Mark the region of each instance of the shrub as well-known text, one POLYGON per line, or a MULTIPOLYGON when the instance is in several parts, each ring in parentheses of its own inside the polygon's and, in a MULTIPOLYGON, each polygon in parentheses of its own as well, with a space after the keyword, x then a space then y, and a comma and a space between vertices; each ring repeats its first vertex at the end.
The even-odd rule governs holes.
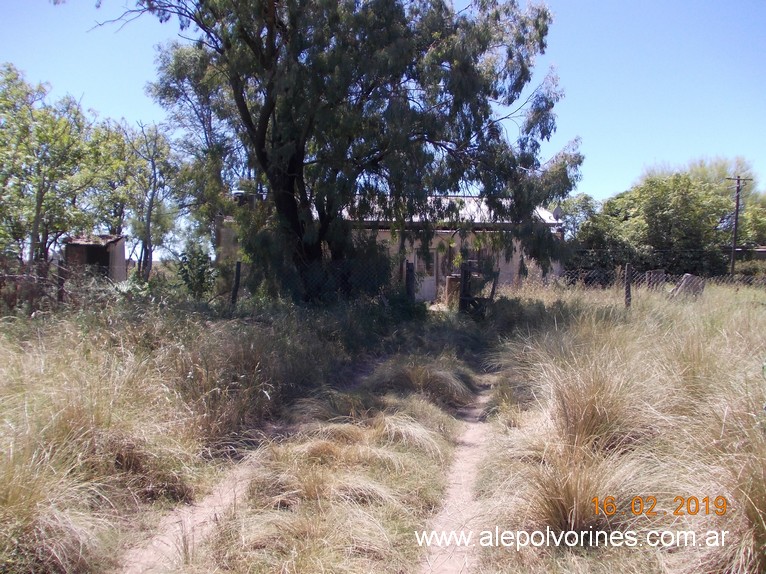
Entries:
POLYGON ((181 253, 178 269, 178 273, 186 288, 194 300, 201 301, 211 292, 215 284, 218 273, 208 253, 204 251, 201 247, 192 243, 187 244, 185 252, 181 253))

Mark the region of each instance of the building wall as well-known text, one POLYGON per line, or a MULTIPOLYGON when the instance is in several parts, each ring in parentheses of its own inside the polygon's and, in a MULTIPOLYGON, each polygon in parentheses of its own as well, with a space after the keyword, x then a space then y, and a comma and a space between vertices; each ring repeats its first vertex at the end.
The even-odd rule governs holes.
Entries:
MULTIPOLYGON (((434 300, 443 298, 446 287, 446 279, 450 274, 459 273, 459 268, 454 264, 461 259, 457 256, 466 248, 469 254, 468 259, 473 260, 478 258, 482 260, 491 259, 495 270, 499 270, 498 285, 522 286, 523 280, 519 272, 522 254, 519 242, 515 242, 515 247, 512 257, 507 262, 503 253, 492 253, 489 249, 476 250, 477 236, 483 232, 469 233, 464 239, 456 232, 446 231, 437 231, 429 247, 432 258, 431 263, 422 260, 418 251, 421 244, 405 242, 405 260, 415 264, 416 275, 418 276, 416 296, 417 300, 434 300)), ((395 257, 399 251, 399 237, 393 238, 390 230, 380 230, 375 233, 378 243, 386 243, 390 256, 395 257)), ((528 278, 542 276, 541 270, 534 260, 524 257, 524 263, 528 271, 528 278)), ((562 266, 557 262, 553 262, 550 274, 557 276, 562 273, 562 266)))
POLYGON ((119 238, 109 242, 105 245, 94 243, 68 243, 65 247, 65 257, 66 265, 71 268, 83 267, 87 265, 96 266, 113 281, 119 282, 127 280, 127 264, 125 254, 125 238, 119 238))
POLYGON ((125 238, 120 238, 117 240, 112 242, 107 245, 107 250, 109 254, 109 276, 113 281, 118 282, 127 280, 127 264, 125 254, 125 238))
POLYGON ((87 245, 69 244, 65 245, 65 261, 67 266, 70 267, 84 266, 87 262, 87 245))
POLYGON ((216 221, 217 232, 216 257, 217 261, 223 261, 227 260, 236 261, 241 259, 239 255, 239 244, 237 236, 235 219, 230 217, 217 216, 216 221))

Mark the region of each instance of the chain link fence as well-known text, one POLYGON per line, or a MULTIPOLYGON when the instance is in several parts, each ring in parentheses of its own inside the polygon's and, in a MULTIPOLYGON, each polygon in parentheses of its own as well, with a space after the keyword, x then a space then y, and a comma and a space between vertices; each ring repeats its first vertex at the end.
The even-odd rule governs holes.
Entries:
MULTIPOLYGON (((323 301, 406 293, 413 298, 422 278, 410 268, 410 285, 407 280, 408 271, 404 261, 389 256, 317 262, 303 270, 280 278, 285 289, 290 290, 296 299, 323 301)), ((98 295, 100 291, 116 291, 105 274, 97 269, 80 267, 69 269, 62 264, 49 262, 29 264, 14 258, 0 259, 0 314, 22 308, 29 312, 54 308, 63 303, 75 303, 98 295)), ((619 268, 614 270, 598 269, 569 269, 558 277, 548 276, 536 279, 530 276, 523 280, 523 284, 549 285, 554 282, 560 285, 585 288, 607 288, 625 285, 625 270, 619 268)), ((669 274, 661 270, 631 271, 630 283, 634 287, 669 291, 681 282, 683 276, 669 274)), ((703 278, 707 285, 766 288, 766 274, 753 275, 737 274, 703 278)), ((258 282, 252 280, 252 265, 242 265, 241 291, 239 297, 246 297, 258 289, 258 282)), ((218 296, 235 304, 240 284, 232 282, 218 296)), ((472 288, 471 296, 486 296, 492 282, 489 275, 489 280, 482 281, 480 287, 472 288)), ((183 283, 179 280, 175 288, 182 295, 183 283)))
MULTIPOLYGON (((559 278, 559 281, 571 286, 602 288, 625 284, 625 271, 621 269, 612 270, 598 269, 592 270, 580 269, 566 270, 559 278)), ((631 274, 631 285, 638 287, 644 287, 652 289, 663 289, 667 286, 676 286, 682 279, 684 275, 675 275, 666 273, 662 270, 638 271, 633 270, 631 274)), ((766 288, 766 275, 750 275, 736 274, 734 275, 723 275, 704 278, 706 284, 724 286, 748 286, 766 288)))

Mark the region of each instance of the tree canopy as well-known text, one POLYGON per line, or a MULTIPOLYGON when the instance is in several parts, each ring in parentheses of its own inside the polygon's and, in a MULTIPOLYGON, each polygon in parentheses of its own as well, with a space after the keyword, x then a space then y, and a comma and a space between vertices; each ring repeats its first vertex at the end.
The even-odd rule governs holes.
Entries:
MULTIPOLYGON (((575 237, 578 254, 570 264, 574 266, 610 268, 630 262, 638 269, 662 268, 671 273, 693 273, 701 275, 726 273, 727 246, 731 245, 735 206, 732 176, 750 177, 752 170, 741 157, 732 161, 719 158, 713 160, 698 160, 690 163, 686 168, 674 171, 664 167, 649 169, 634 187, 605 201, 600 212, 594 214, 581 224, 575 237)), ((763 196, 751 185, 741 193, 740 227, 738 245, 758 243, 765 238, 762 209, 763 196)))
POLYGON ((43 261, 47 259, 48 250, 63 234, 87 228, 89 221, 82 208, 80 199, 88 184, 87 171, 82 168, 89 149, 90 124, 77 101, 68 96, 50 104, 46 99, 47 91, 45 86, 28 84, 19 70, 9 64, 0 67, 0 194, 0 238, 3 250, 20 258, 25 250, 30 261, 43 261))
MULTIPOLYGON (((535 89, 529 88, 535 56, 543 52, 551 18, 547 9, 536 5, 522 11, 514 1, 478 0, 458 13, 446 2, 427 0, 311 0, 140 0, 131 12, 150 12, 164 21, 176 17, 184 31, 196 35, 196 55, 205 61, 204 80, 213 79, 225 87, 258 174, 267 187, 277 223, 293 263, 300 272, 327 257, 337 260, 354 255, 350 219, 383 218, 401 229, 410 221, 419 221, 425 231, 435 222, 450 216, 450 201, 433 201, 432 197, 469 193, 486 197, 496 219, 519 224, 512 234, 545 261, 546 251, 539 248, 540 228, 533 215, 535 207, 565 197, 575 183, 581 158, 574 144, 545 165, 539 157, 540 142, 549 138, 555 128, 554 105, 562 95, 552 74, 535 89), (504 120, 513 116, 520 130, 512 142, 506 137, 504 120)), ((185 97, 183 93, 159 90, 162 97, 185 97)), ((215 82, 204 88, 214 94, 215 82)))
POLYGON ((9 63, 0 68, 0 234, 0 249, 5 256, 37 262, 47 261, 50 252, 64 237, 84 233, 103 232, 118 235, 130 230, 141 250, 139 270, 148 278, 154 246, 162 243, 172 223, 169 214, 176 199, 173 192, 179 161, 171 151, 168 137, 156 126, 140 126, 136 128, 109 120, 100 121, 83 111, 77 101, 68 96, 54 102, 48 101, 46 86, 28 84, 20 71, 9 63))

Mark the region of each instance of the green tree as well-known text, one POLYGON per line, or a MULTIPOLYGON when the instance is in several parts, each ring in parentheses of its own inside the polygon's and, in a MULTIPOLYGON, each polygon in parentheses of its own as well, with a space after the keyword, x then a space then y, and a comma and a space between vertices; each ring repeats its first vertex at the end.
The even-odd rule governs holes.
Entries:
POLYGON ((137 135, 126 125, 106 119, 95 126, 91 140, 91 150, 89 168, 93 171, 90 188, 87 195, 88 209, 93 215, 95 228, 112 235, 122 235, 126 232, 129 219, 132 215, 136 203, 135 199, 139 194, 137 187, 141 164, 138 156, 133 149, 138 145, 128 139, 137 135))
POLYGON ((184 45, 174 42, 159 49, 157 59, 158 79, 149 85, 149 94, 168 111, 173 127, 183 133, 174 143, 174 148, 186 158, 177 179, 178 188, 185 190, 179 207, 190 214, 204 236, 212 239, 214 246, 218 244, 218 223, 221 215, 232 215, 231 191, 246 173, 246 163, 242 143, 236 130, 237 120, 236 109, 226 89, 226 81, 222 70, 214 65, 213 54, 201 45, 184 45))
POLYGON ((554 204, 549 204, 548 209, 552 210, 559 209, 561 214, 560 220, 562 221, 563 225, 565 239, 571 241, 577 236, 579 230, 583 224, 594 216, 599 211, 599 204, 594 198, 587 194, 583 193, 579 193, 554 204))
POLYGON ((89 229, 92 223, 82 204, 83 195, 89 184, 88 171, 82 168, 87 159, 91 125, 77 101, 67 96, 52 104, 45 101, 46 91, 44 87, 27 85, 19 71, 7 63, 0 72, 0 175, 4 206, 0 215, 3 219, 3 238, 19 256, 27 249, 29 261, 46 261, 51 247, 65 234, 89 229))
POLYGON ((765 193, 751 195, 744 211, 741 223, 742 237, 742 243, 748 243, 762 246, 766 246, 766 195, 765 193))
POLYGON ((459 13, 443 2, 424 0, 319 1, 233 0, 139 0, 133 12, 151 12, 164 21, 177 16, 183 28, 198 31, 198 43, 208 48, 211 62, 225 80, 258 169, 267 183, 285 245, 300 275, 305 277, 326 252, 336 261, 354 253, 348 213, 359 219, 374 217, 393 221, 399 228, 416 218, 426 227, 450 213, 450 202, 433 202, 430 197, 469 190, 487 198, 496 218, 519 224, 513 235, 545 263, 553 244, 533 215, 535 207, 565 197, 574 185, 581 156, 572 146, 544 166, 539 157, 539 141, 549 138, 555 127, 553 107, 562 95, 552 75, 529 95, 528 86, 535 57, 543 52, 551 16, 545 7, 533 6, 523 11, 512 1, 479 0, 459 13), (520 137, 512 143, 505 139, 501 122, 514 113, 501 114, 498 110, 519 110, 520 137))
POLYGON ((580 225, 578 232, 572 246, 572 254, 567 262, 568 268, 610 270, 630 262, 635 263, 638 258, 639 251, 636 245, 630 242, 622 233, 620 220, 606 213, 602 212, 594 214, 580 225))
POLYGON ((42 105, 47 92, 43 85, 32 86, 25 81, 20 71, 10 64, 4 64, 0 70, 0 192, 2 196, 0 203, 0 237, 3 252, 12 253, 21 259, 24 244, 28 237, 26 218, 21 215, 25 210, 28 193, 24 185, 26 180, 29 161, 28 143, 31 138, 34 121, 34 110, 42 105))
POLYGON ((722 249, 730 235, 725 225, 732 208, 730 199, 724 196, 718 188, 705 181, 693 179, 689 173, 677 173, 669 176, 649 175, 631 189, 604 202, 601 212, 593 216, 582 225, 577 235, 578 255, 571 264, 576 266, 612 268, 630 262, 639 270, 663 268, 670 273, 692 273, 702 275, 725 273, 725 255, 722 249))
MULTIPOLYGON (((654 167, 647 170, 641 180, 645 180, 654 177, 669 177, 677 173, 686 173, 698 185, 703 185, 711 192, 729 201, 730 209, 721 222, 720 229, 726 230, 729 234, 733 233, 735 208, 736 186, 735 178, 739 176, 743 178, 740 196, 740 216, 745 219, 747 210, 751 204, 758 206, 758 181, 750 162, 742 157, 736 157, 732 159, 721 157, 714 158, 702 158, 690 161, 685 167, 675 169, 665 166, 654 167)), ((743 241, 748 241, 744 237, 740 236, 743 241)))
POLYGON ((217 272, 208 254, 198 245, 194 243, 187 243, 185 250, 180 257, 178 271, 181 278, 189 293, 195 300, 200 301, 213 290, 217 276, 217 272))
POLYGON ((637 242, 649 247, 655 266, 663 268, 672 273, 692 273, 700 275, 709 275, 725 272, 725 258, 721 250, 728 235, 721 225, 731 211, 730 201, 718 193, 708 183, 693 179, 687 174, 677 174, 667 178, 649 178, 634 190, 639 195, 642 208, 640 229, 643 234, 636 237, 637 242))
POLYGON ((138 129, 126 131, 126 139, 130 144, 132 152, 140 163, 134 177, 134 194, 131 200, 132 215, 130 223, 133 236, 138 240, 140 247, 137 268, 138 276, 143 280, 148 280, 151 273, 154 249, 162 245, 174 225, 174 180, 179 168, 178 160, 173 156, 168 137, 159 126, 139 124, 138 129))

